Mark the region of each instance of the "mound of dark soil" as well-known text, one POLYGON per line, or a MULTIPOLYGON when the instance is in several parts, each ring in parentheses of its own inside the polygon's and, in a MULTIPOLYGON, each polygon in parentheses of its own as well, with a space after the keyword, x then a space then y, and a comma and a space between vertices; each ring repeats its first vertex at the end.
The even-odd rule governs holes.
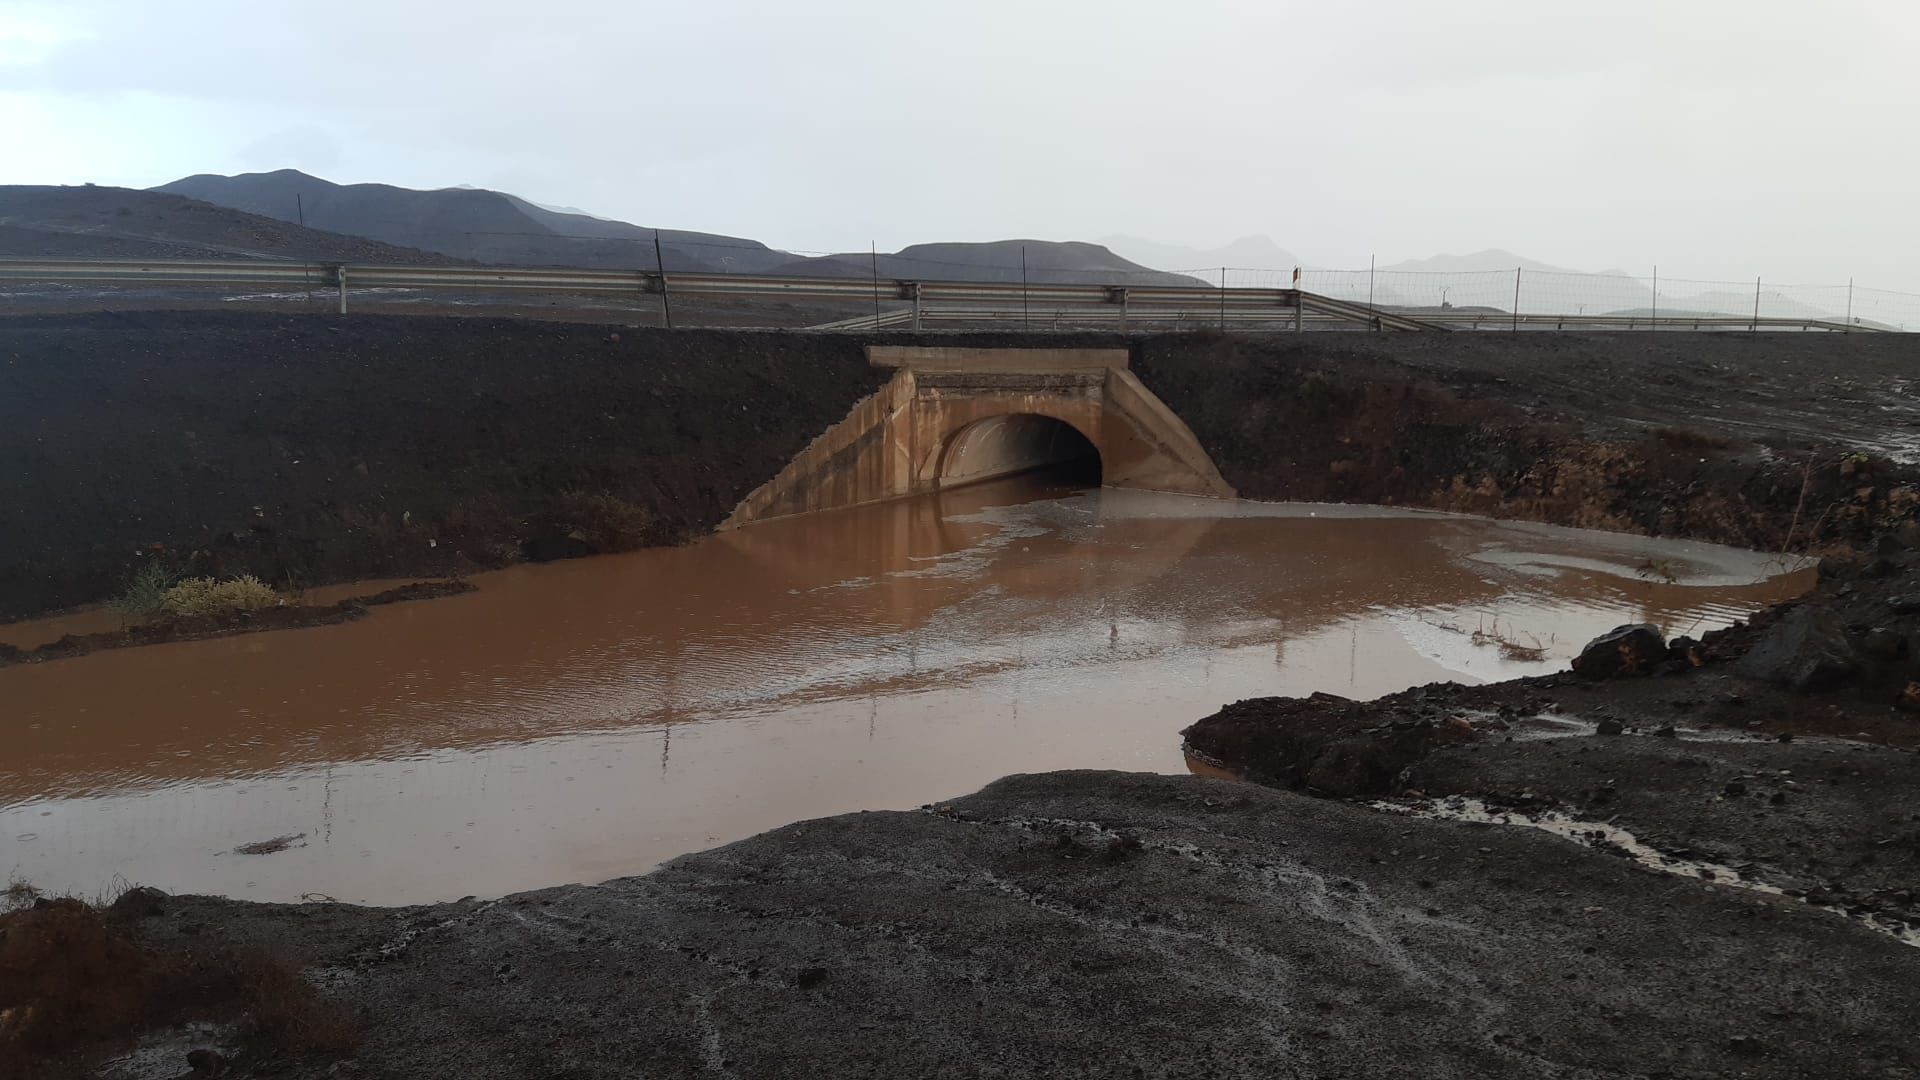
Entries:
POLYGON ((0 665, 64 659, 108 649, 193 640, 273 630, 295 629, 347 622, 364 617, 371 607, 416 600, 438 598, 473 591, 475 587, 462 579, 411 583, 369 595, 354 597, 325 605, 296 604, 218 615, 175 617, 127 626, 121 629, 80 635, 69 634, 29 650, 0 642, 0 665))
POLYGON ((590 551, 672 541, 706 531, 880 381, 855 340, 832 336, 651 331, 488 319, 147 314, 33 317, 0 323, 0 511, 0 618, 112 597, 135 566, 154 558, 195 576, 254 574, 278 588, 378 576, 459 574, 522 559, 535 538, 578 536, 590 551))
POLYGON ((1920 424, 1920 407, 1901 388, 1920 355, 1913 335, 1461 334, 1162 335, 1140 341, 1133 362, 1142 379, 1188 423, 1233 486, 1252 498, 1410 505, 1592 528, 1709 540, 1764 550, 1812 550, 1857 545, 1920 509, 1920 470, 1887 458, 1920 424))
POLYGON ((1641 840, 1680 859, 1706 859, 1811 902, 1920 931, 1920 814, 1908 796, 1920 776, 1920 530, 1908 525, 1883 537, 1860 559, 1823 561, 1819 584, 1807 595, 1679 648, 1658 662, 1599 678, 1571 673, 1476 687, 1440 683, 1363 703, 1328 697, 1242 700, 1185 730, 1190 755, 1256 782, 1333 796, 1424 799, 1459 795, 1525 814, 1554 811, 1626 827, 1641 840))

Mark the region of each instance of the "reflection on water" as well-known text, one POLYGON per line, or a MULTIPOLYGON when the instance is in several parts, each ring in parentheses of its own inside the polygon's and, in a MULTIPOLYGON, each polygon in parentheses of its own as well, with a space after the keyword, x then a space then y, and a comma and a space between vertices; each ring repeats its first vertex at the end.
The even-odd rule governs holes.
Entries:
POLYGON ((1441 678, 1477 682, 1560 667, 1587 638, 1626 620, 1697 633, 1805 588, 1808 578, 1762 556, 1720 548, 1409 512, 1225 502, 1117 490, 1065 493, 1014 480, 928 498, 770 523, 680 548, 502 571, 477 578, 478 593, 381 609, 353 624, 125 650, 0 672, 0 871, 53 888, 98 892, 116 877, 168 889, 285 900, 312 893, 377 904, 440 900, 642 872, 661 860, 793 820, 863 808, 907 807, 964 793, 1004 774, 1077 766, 1184 772, 1176 731, 1231 699, 1322 690, 1362 698, 1441 678), (297 834, 292 847, 266 856, 234 853, 241 844, 297 834), (1542 651, 1538 663, 1497 647, 1497 638, 1542 651))

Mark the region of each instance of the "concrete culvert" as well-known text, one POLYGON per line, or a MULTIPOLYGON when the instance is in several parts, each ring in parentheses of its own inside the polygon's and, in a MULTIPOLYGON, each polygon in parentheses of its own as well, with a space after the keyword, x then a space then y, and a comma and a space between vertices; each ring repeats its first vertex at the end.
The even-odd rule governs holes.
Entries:
POLYGON ((1101 457, 1093 442, 1072 425, 1052 417, 1029 413, 1013 413, 982 419, 961 429, 950 438, 940 465, 941 487, 973 483, 1027 472, 1046 471, 1061 482, 1099 486, 1104 478, 1101 457))

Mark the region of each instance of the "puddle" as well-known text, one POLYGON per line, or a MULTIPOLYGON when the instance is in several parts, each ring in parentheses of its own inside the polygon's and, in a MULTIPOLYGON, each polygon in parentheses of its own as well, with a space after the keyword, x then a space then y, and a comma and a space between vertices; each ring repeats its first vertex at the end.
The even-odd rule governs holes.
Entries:
MULTIPOLYGON (((1786 898, 1783 888, 1750 878, 1737 868, 1703 860, 1678 857, 1647 846, 1627 830, 1609 822, 1578 819, 1557 810, 1529 812, 1491 807, 1482 799, 1452 795, 1443 799, 1412 801, 1375 801, 1367 804, 1377 809, 1420 818, 1506 825, 1540 830, 1591 847, 1623 854, 1642 865, 1665 873, 1786 898)), ((1806 904, 1839 915, 1909 945, 1920 946, 1920 931, 1871 914, 1856 915, 1839 906, 1806 904)))
POLYGON ((115 876, 164 889, 286 901, 319 893, 358 903, 412 904, 640 874, 664 860, 801 819, 957 797, 1009 773, 1080 767, 1183 773, 1179 729, 1235 699, 1323 691, 1361 700, 1435 681, 1479 682, 1558 670, 1585 641, 1621 623, 1654 622, 1671 633, 1715 627, 1804 590, 1811 574, 1787 573, 1769 556, 1723 548, 1370 507, 1265 504, 1130 491, 1045 489, 1025 480, 765 523, 682 546, 476 575, 476 593, 384 608, 348 624, 119 650, 0 671, 0 880, 15 875, 54 892, 99 893, 115 876))

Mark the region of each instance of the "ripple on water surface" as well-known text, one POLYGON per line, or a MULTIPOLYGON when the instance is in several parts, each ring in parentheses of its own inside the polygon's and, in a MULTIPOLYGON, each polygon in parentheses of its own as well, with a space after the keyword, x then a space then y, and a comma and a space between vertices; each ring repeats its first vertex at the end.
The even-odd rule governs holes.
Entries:
POLYGON ((1005 773, 1074 767, 1183 771, 1177 731, 1231 699, 1318 691, 1367 698, 1438 678, 1478 682, 1560 667, 1585 640, 1623 621, 1698 634, 1805 588, 1808 574, 1773 558, 1724 548, 1397 510, 1218 501, 1111 489, 1067 494, 1014 483, 761 525, 683 547, 483 574, 478 593, 381 609, 354 624, 125 650, 1 671, 0 870, 57 889, 97 892, 116 879, 280 901, 314 893, 379 904, 431 901, 642 872, 663 859, 793 820, 863 808, 907 807, 969 791, 1005 773), (286 836, 298 838, 264 855, 240 849, 286 836))

